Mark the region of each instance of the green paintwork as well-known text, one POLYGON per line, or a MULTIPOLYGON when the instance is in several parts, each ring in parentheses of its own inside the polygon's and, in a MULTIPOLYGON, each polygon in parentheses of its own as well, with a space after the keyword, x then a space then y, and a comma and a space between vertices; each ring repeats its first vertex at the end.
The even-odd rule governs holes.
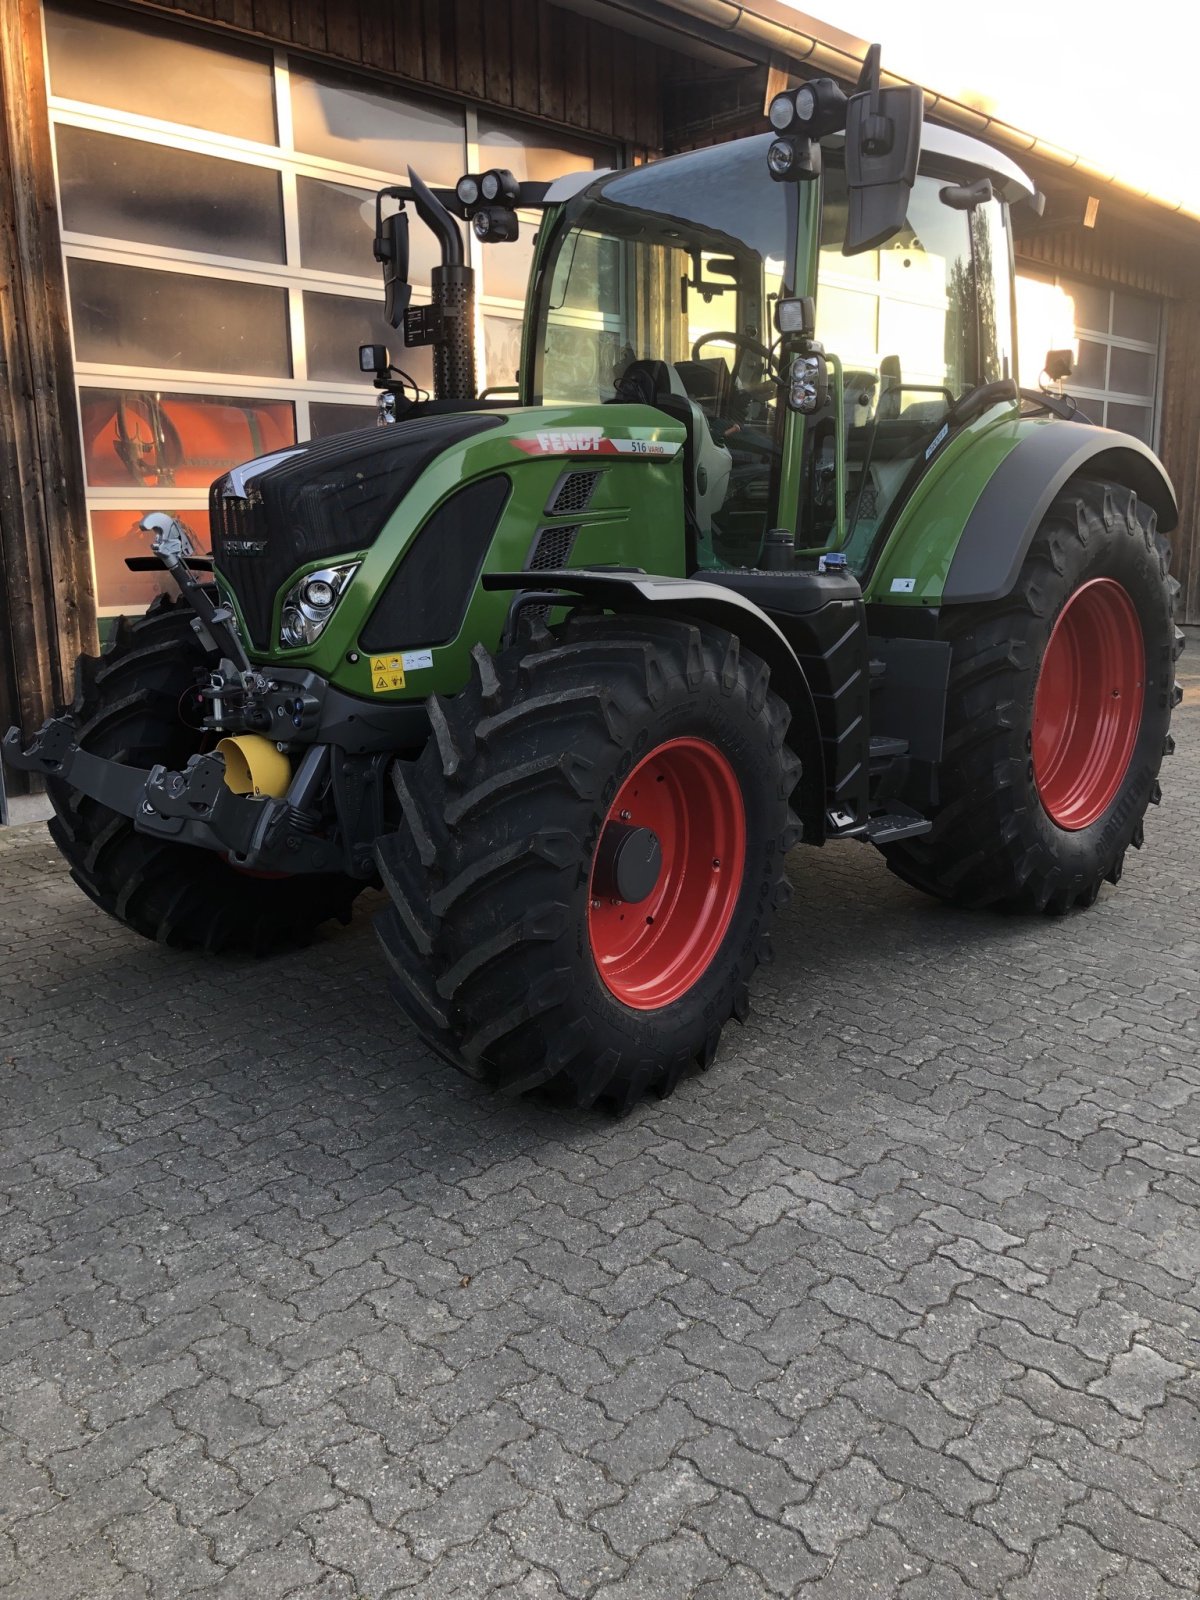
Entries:
POLYGON ((1033 430, 1046 426, 1048 418, 1019 418, 1013 405, 996 406, 968 424, 936 453, 900 513, 863 591, 867 602, 911 606, 938 606, 941 600, 944 582, 967 519, 985 486, 1004 458, 1033 430), (911 592, 892 592, 892 583, 915 580, 911 592))
MULTIPOLYGON (((478 640, 494 650, 502 632, 512 595, 476 587, 456 639, 432 646, 433 666, 409 673, 404 689, 372 696, 369 656, 359 649, 358 634, 422 525, 448 496, 472 481, 505 472, 513 486, 484 563, 483 572, 520 570, 525 563, 535 531, 544 526, 581 525, 570 559, 570 565, 622 564, 669 576, 685 575, 682 452, 672 457, 603 454, 554 448, 564 430, 599 429, 610 438, 683 444, 683 428, 653 408, 633 405, 514 408, 499 426, 450 447, 430 465, 395 509, 371 548, 309 563, 288 577, 276 598, 271 635, 277 638, 282 595, 306 572, 359 559, 361 564, 318 642, 308 650, 251 651, 252 660, 309 668, 347 692, 387 703, 459 691, 468 678, 470 649, 478 640), (563 471, 598 467, 606 469, 586 512, 547 518, 543 510, 563 471), (551 453, 528 455, 513 441, 547 435, 551 453)), ((429 639, 388 640, 388 650, 398 652, 431 645, 429 639)))

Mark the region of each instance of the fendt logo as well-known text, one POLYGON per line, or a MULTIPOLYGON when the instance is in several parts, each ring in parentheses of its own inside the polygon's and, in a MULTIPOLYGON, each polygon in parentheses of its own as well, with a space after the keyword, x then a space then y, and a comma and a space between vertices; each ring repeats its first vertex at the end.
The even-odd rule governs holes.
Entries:
POLYGON ((517 439, 513 441, 529 453, 601 453, 605 440, 605 435, 601 427, 540 431, 535 436, 517 439))
POLYGON ((513 437, 512 442, 516 448, 529 455, 617 454, 645 458, 674 456, 682 447, 677 443, 650 438, 613 438, 598 426, 571 429, 543 430, 531 435, 513 437))

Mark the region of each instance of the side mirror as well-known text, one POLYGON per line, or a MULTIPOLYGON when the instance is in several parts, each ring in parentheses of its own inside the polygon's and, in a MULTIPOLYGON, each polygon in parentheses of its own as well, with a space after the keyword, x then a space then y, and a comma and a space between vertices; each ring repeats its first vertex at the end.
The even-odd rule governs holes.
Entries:
POLYGON ((407 213, 401 209, 387 217, 378 219, 374 247, 375 258, 382 263, 385 294, 385 318, 392 327, 400 327, 411 297, 411 285, 408 280, 409 264, 409 225, 407 213))
POLYGON ((1074 367, 1074 353, 1070 348, 1047 350, 1044 368, 1046 376, 1053 381, 1064 380, 1072 375, 1074 367))
POLYGON ((878 247, 904 227, 919 157, 924 106, 922 90, 916 86, 899 86, 882 89, 868 89, 852 96, 847 104, 846 151, 848 213, 843 255, 850 256, 878 247))

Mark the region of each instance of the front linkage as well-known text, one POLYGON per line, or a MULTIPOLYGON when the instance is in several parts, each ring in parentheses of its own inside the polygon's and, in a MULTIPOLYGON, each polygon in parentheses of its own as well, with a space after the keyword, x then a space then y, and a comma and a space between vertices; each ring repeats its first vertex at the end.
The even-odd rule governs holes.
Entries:
POLYGON ((193 614, 190 624, 205 654, 206 667, 196 673, 197 728, 221 740, 215 749, 192 755, 181 772, 159 764, 146 769, 96 755, 81 746, 78 718, 69 711, 49 719, 26 747, 16 726, 3 739, 3 756, 10 766, 56 780, 130 820, 137 832, 163 841, 211 850, 242 870, 292 874, 335 873, 374 880, 373 843, 384 828, 384 771, 397 748, 422 744, 425 712, 414 706, 365 707, 309 671, 273 667, 268 676, 251 665, 228 608, 215 602, 210 588, 196 579, 185 535, 174 520, 157 513, 142 522, 153 535, 153 555, 169 571, 193 614), (261 785, 263 757, 297 747, 304 749, 292 772, 287 761, 275 765, 287 775, 276 794, 261 785), (323 798, 332 802, 335 826, 329 825, 323 798))

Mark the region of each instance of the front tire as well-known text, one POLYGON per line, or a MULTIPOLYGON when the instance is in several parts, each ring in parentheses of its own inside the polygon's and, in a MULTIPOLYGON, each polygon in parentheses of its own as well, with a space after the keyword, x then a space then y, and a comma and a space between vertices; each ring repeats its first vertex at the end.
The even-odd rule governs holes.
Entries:
MULTIPOLYGON (((56 814, 48 827, 77 884, 103 911, 142 936, 176 947, 248 951, 262 955, 306 942, 319 924, 331 918, 348 922, 351 904, 364 885, 340 874, 267 877, 241 872, 209 850, 161 841, 136 831, 131 821, 56 779, 47 785, 56 814)), ((76 666, 76 699, 71 709, 80 746, 86 751, 136 767, 163 765, 178 771, 204 746, 205 735, 183 714, 206 656, 191 625, 192 611, 183 599, 160 596, 141 618, 118 618, 113 638, 99 657, 82 656, 76 666)))
POLYGON ((708 1066, 727 1018, 746 1015, 750 975, 768 952, 767 925, 787 892, 782 859, 800 831, 789 804, 800 766, 784 741, 790 713, 769 687, 767 667, 724 631, 672 620, 596 617, 574 621, 557 637, 537 623, 531 636, 494 658, 477 645, 473 680, 459 696, 429 702, 434 736, 418 761, 395 763, 393 776, 407 825, 379 843, 376 860, 392 903, 376 921, 398 1001, 428 1041, 456 1065, 508 1094, 544 1087, 559 1100, 585 1108, 602 1098, 627 1111, 648 1088, 667 1094, 692 1065, 708 1066))
POLYGON ((890 867, 906 882, 953 903, 1059 913, 1094 902, 1103 882, 1118 883, 1128 847, 1141 848, 1146 807, 1161 798, 1158 775, 1163 756, 1173 749, 1168 726, 1179 695, 1173 668, 1184 642, 1172 619, 1177 582, 1167 575, 1168 546, 1154 531, 1154 515, 1125 488, 1087 481, 1074 483, 1054 501, 1036 536, 1011 594, 994 604, 945 608, 941 626, 953 649, 941 774, 941 801, 928 836, 884 848, 890 867))

